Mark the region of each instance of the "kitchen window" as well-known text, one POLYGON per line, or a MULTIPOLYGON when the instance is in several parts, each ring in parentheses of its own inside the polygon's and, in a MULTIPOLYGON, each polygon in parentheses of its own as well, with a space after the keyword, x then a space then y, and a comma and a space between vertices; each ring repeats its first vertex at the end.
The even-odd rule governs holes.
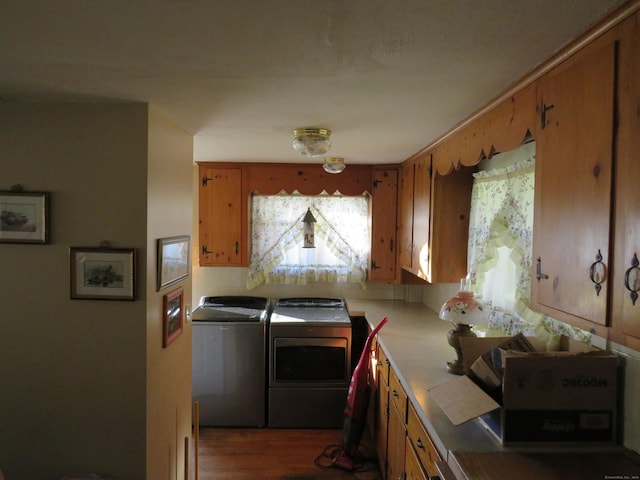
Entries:
POLYGON ((345 282, 365 284, 366 272, 370 254, 369 195, 349 196, 323 194, 316 196, 283 193, 278 195, 262 195, 256 194, 252 196, 251 244, 251 259, 246 288, 254 288, 261 284, 305 284, 317 282, 345 282), (302 220, 308 208, 315 218, 315 248, 303 248, 303 227, 302 220))
POLYGON ((489 325, 486 333, 490 335, 511 335, 520 332, 531 336, 540 319, 540 315, 529 309, 531 280, 529 272, 531 268, 535 169, 535 142, 530 142, 511 152, 494 156, 484 164, 492 166, 475 173, 471 204, 468 257, 469 273, 473 290, 489 310, 489 325))
POLYGON ((468 254, 469 276, 473 291, 485 305, 489 314, 488 326, 475 326, 476 333, 490 336, 509 336, 518 333, 537 337, 553 349, 560 336, 564 335, 587 343, 591 342, 591 333, 559 321, 530 309, 534 194, 535 174, 535 142, 530 142, 510 152, 496 155, 480 164, 481 170, 475 174, 471 204, 468 254))

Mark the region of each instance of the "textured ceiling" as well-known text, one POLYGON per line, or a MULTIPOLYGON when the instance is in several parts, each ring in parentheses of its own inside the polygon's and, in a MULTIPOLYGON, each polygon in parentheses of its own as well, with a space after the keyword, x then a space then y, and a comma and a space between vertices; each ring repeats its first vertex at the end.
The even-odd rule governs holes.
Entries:
POLYGON ((194 136, 195 161, 307 161, 291 149, 292 128, 319 125, 333 130, 331 155, 345 157, 347 163, 397 163, 418 151, 554 53, 621 2, 614 0, 255 0, 57 0, 3 1, 0 6, 0 96, 8 100, 133 101, 148 102, 194 136))

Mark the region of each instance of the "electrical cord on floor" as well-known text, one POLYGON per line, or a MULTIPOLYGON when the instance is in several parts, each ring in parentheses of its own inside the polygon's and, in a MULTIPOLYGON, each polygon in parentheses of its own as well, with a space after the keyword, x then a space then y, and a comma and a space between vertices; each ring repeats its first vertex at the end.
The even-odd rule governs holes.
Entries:
POLYGON ((372 477, 367 476, 367 480, 382 480, 382 476, 380 475, 377 463, 377 459, 375 455, 367 455, 367 452, 363 452, 361 447, 359 447, 356 457, 351 459, 353 462, 353 469, 346 469, 336 462, 344 452, 342 446, 338 444, 329 445, 315 458, 314 463, 318 467, 323 469, 336 468, 353 473, 357 479, 359 474, 370 472, 376 472, 378 476, 372 477))

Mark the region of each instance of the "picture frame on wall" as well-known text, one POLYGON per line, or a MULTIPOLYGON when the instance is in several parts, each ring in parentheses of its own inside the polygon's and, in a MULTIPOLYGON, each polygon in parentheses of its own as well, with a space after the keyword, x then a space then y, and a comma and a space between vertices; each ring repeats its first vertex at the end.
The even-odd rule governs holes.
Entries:
POLYGON ((184 327, 184 294, 182 288, 179 288, 163 296, 163 347, 166 348, 178 338, 182 334, 184 327))
POLYGON ((104 248, 70 247, 70 261, 71 299, 116 300, 135 300, 135 250, 130 248, 104 248))
POLYGON ((190 236, 186 235, 159 239, 157 242, 157 292, 180 281, 188 276, 190 272, 190 236))
POLYGON ((49 240, 49 192, 0 191, 0 243, 47 244, 49 240))

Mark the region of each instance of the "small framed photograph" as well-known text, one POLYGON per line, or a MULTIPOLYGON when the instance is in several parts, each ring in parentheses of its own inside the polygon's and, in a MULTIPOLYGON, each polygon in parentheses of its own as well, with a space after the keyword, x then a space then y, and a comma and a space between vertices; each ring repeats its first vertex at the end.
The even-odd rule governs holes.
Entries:
POLYGON ((190 236, 178 236, 167 238, 157 240, 157 291, 176 283, 189 275, 190 261, 190 236))
POLYGON ((179 288, 163 296, 163 347, 165 348, 178 338, 182 333, 184 325, 184 297, 182 288, 179 288))
POLYGON ((105 248, 94 248, 70 247, 71 288, 71 299, 125 300, 134 300, 135 290, 135 249, 105 248))
POLYGON ((48 243, 49 210, 49 192, 0 191, 0 243, 19 243, 42 244, 48 243))

